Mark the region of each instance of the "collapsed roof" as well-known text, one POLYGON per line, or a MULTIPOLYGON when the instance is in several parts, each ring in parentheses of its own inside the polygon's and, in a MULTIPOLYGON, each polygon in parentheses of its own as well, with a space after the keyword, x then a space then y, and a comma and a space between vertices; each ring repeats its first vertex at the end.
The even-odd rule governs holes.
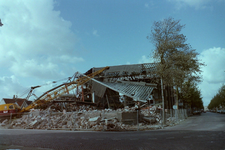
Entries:
MULTIPOLYGON (((153 90, 157 85, 151 83, 150 79, 155 77, 154 70, 155 72, 155 63, 146 63, 144 64, 125 65, 115 66, 111 66, 106 70, 99 75, 94 78, 91 82, 92 86, 92 92, 94 92, 96 96, 102 97, 104 96, 106 89, 107 88, 127 96, 131 98, 135 101, 147 102, 145 100, 149 100, 153 90)), ((101 68, 92 68, 84 74, 89 74, 99 70, 103 68, 104 67, 99 67, 101 68)))
MULTIPOLYGON (((101 75, 102 76, 110 78, 111 77, 120 77, 131 76, 140 75, 153 76, 156 68, 156 64, 154 63, 145 63, 143 64, 124 65, 114 66, 109 66, 109 69, 104 71, 101 75)), ((85 73, 86 75, 92 73, 101 69, 105 67, 99 67, 97 68, 93 67, 85 73)))

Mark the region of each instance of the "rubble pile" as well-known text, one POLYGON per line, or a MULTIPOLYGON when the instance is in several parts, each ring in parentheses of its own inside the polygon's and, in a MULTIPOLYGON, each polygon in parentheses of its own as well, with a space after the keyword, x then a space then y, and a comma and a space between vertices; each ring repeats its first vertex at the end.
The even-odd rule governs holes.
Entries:
MULTIPOLYGON (((135 107, 130 107, 132 108, 127 107, 115 110, 109 109, 99 110, 86 106, 80 106, 76 108, 76 111, 70 112, 62 111, 64 112, 58 112, 53 109, 41 110, 36 110, 38 109, 33 110, 26 115, 24 115, 20 118, 11 121, 10 128, 38 129, 58 129, 81 130, 92 130, 96 131, 107 130, 133 130, 137 126, 137 112, 135 107), (135 121, 129 118, 124 119, 123 116, 131 116, 136 119, 135 121)), ((155 108, 150 108, 152 109, 140 110, 139 126, 146 129, 150 126, 147 125, 160 123, 160 114, 155 112, 155 108)), ((1 124, 3 127, 6 123, 10 123, 8 120, 4 120, 1 124)))
POLYGON ((174 124, 176 122, 176 118, 174 117, 171 117, 167 118, 167 123, 170 125, 174 124))
POLYGON ((8 119, 6 119, 0 123, 0 126, 5 126, 9 123, 8 119))
POLYGON ((159 113, 157 113, 156 109, 157 109, 154 105, 153 107, 146 109, 141 110, 141 113, 144 115, 143 120, 151 123, 157 123, 155 122, 161 123, 161 114, 159 113))

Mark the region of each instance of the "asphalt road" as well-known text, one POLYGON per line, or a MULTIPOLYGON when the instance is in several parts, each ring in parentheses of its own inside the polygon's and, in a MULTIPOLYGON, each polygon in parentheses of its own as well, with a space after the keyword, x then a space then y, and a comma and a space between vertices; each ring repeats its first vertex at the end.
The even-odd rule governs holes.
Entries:
POLYGON ((192 150, 190 149, 199 150, 225 150, 225 114, 208 113, 204 113, 199 116, 194 116, 190 117, 179 125, 172 127, 167 127, 164 129, 151 131, 119 132, 89 132, 67 131, 35 130, 20 130, 12 129, 6 130, 0 129, 0 149, 19 149, 23 150, 38 149, 42 148, 46 150, 49 149, 61 150, 66 149, 71 150, 76 149, 83 150, 81 149, 112 150, 159 150, 163 149, 174 150, 192 150))
POLYGON ((195 115, 185 120, 182 124, 172 127, 167 128, 167 129, 172 130, 184 130, 201 131, 225 131, 225 114, 221 114, 208 112, 206 113, 201 113, 201 115, 195 115))

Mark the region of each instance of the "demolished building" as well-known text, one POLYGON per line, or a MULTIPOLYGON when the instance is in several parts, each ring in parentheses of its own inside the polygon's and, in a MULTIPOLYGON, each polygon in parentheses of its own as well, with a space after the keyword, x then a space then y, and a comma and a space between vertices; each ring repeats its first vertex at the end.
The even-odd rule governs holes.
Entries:
MULTIPOLYGON (((126 106, 133 107, 137 101, 140 104, 148 104, 145 106, 162 105, 160 78, 156 74, 156 63, 145 63, 143 64, 121 65, 116 66, 102 67, 94 67, 90 69, 84 74, 79 73, 75 73, 74 76, 69 78, 67 82, 57 86, 47 91, 42 95, 35 100, 32 104, 26 107, 24 111, 28 111, 32 108, 40 108, 44 109, 49 106, 49 102, 53 103, 57 103, 61 105, 61 110, 66 109, 70 106, 75 105, 84 105, 82 104, 92 105, 96 106, 100 108, 109 108, 113 109, 122 108, 126 106)), ((164 86, 165 108, 167 109, 171 109, 174 103, 174 95, 173 88, 168 86, 164 86)))
MULTIPOLYGON (((104 108, 114 108, 114 109, 123 107, 128 106, 134 106, 136 102, 144 103, 150 105, 162 105, 160 78, 155 74, 156 64, 154 63, 145 63, 143 64, 122 65, 114 66, 110 66, 105 70, 86 83, 82 87, 82 92, 81 97, 82 101, 90 102, 94 103, 98 106, 104 108)), ((174 95, 171 87, 165 86, 165 108, 171 109, 174 102, 174 95)), ((84 75, 87 75, 102 69, 103 67, 93 67, 87 71, 84 75)))
MULTIPOLYGON (((34 109, 33 111, 37 111, 37 116, 34 116, 31 110, 30 114, 12 122, 10 126, 15 127, 45 129, 50 128, 54 129, 63 128, 87 129, 102 130, 106 125, 108 130, 123 129, 133 129, 132 125, 143 124, 147 129, 152 123, 161 123, 161 112, 156 108, 162 104, 160 78, 155 73, 156 67, 154 63, 146 63, 144 64, 124 65, 104 67, 92 68, 83 74, 76 73, 70 82, 61 84, 46 92, 35 101, 37 105, 42 106, 47 103, 42 101, 52 102, 46 107, 50 108, 43 111, 43 108, 39 109, 34 109), (136 107, 133 106, 138 103, 145 107, 138 112, 136 107), (62 106, 63 113, 58 111, 55 106, 59 104, 62 106), (99 72, 91 77, 90 74, 95 74, 93 73, 99 72), (51 111, 55 111, 52 114, 51 111)), ((175 116, 171 109, 174 103, 174 93, 171 87, 164 86, 165 106, 169 124, 174 123, 175 116)))

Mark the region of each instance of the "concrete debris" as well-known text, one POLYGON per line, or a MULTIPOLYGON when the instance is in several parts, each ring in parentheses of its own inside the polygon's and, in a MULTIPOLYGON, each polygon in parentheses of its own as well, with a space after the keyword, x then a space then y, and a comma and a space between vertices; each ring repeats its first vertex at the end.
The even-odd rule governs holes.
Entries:
POLYGON ((9 122, 8 119, 4 119, 6 120, 2 121, 2 123, 0 123, 0 126, 6 126, 8 123, 9 122))
MULTIPOLYGON (((137 130, 137 123, 139 123, 139 128, 144 130, 147 129, 151 129, 152 126, 160 126, 161 120, 161 114, 157 112, 155 107, 144 109, 139 111, 139 114, 137 118, 137 111, 135 107, 128 107, 122 108, 115 110, 110 109, 98 110, 92 107, 82 106, 76 107, 76 111, 70 112, 66 112, 64 109, 63 112, 58 112, 53 109, 41 110, 36 109, 29 112, 29 113, 25 114, 20 118, 14 119, 10 121, 7 119, 0 123, 0 126, 4 126, 11 122, 10 126, 13 128, 36 129, 50 129, 55 130, 53 129, 86 130, 92 130, 96 131, 107 130, 137 130)), ((173 123, 175 119, 174 117, 171 117, 166 120, 170 123, 173 123)))
POLYGON ((149 117, 145 116, 144 115, 143 120, 150 123, 156 123, 156 118, 154 117, 149 117))

